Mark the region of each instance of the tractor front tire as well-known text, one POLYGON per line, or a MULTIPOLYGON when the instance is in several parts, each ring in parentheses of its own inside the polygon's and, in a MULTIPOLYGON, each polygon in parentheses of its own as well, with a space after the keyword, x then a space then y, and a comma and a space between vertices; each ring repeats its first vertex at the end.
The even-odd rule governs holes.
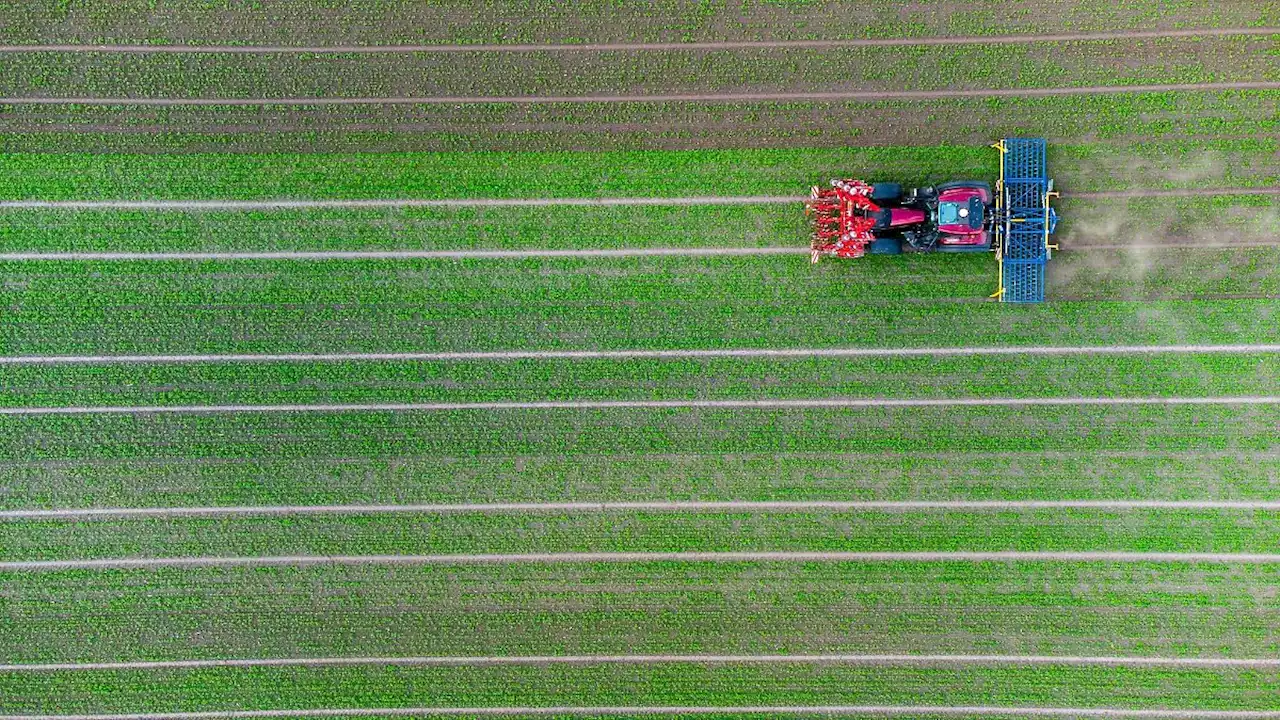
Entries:
POLYGON ((875 183, 873 186, 870 199, 877 204, 897 204, 901 201, 903 193, 901 184, 897 183, 875 183))
POLYGON ((890 237, 885 238, 878 238, 872 241, 868 246, 868 254, 878 254, 897 255, 903 253, 903 243, 900 238, 890 237))

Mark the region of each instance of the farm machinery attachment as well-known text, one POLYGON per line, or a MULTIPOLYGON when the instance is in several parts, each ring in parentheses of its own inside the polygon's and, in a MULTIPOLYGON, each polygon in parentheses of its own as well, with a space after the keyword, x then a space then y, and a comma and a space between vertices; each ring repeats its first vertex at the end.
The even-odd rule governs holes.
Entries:
POLYGON ((855 179, 832 180, 829 188, 814 186, 805 208, 813 223, 811 247, 813 263, 825 256, 856 258, 868 254, 899 254, 905 252, 994 252, 998 266, 998 287, 992 297, 1004 302, 1029 303, 1044 301, 1046 264, 1056 246, 1050 242, 1058 218, 1048 203, 1057 194, 1046 174, 1045 140, 1037 138, 1006 138, 992 145, 1000 154, 1000 174, 993 189, 987 181, 954 181, 933 186, 905 189, 898 183, 868 183, 855 179))

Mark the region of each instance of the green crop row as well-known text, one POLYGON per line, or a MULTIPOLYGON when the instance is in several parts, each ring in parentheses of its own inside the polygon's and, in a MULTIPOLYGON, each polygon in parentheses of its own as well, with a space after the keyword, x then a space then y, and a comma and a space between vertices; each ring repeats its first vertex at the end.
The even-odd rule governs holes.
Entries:
MULTIPOLYGON (((675 206, 412 208, 376 210, 205 211, 196 213, 107 210, 11 210, 0 213, 0 252, 254 252, 283 251, 593 249, 707 247, 791 247, 801 251, 808 245, 809 223, 797 203, 675 206)), ((1172 198, 1062 199, 1055 203, 1060 217, 1058 240, 1067 249, 1093 245, 1234 243, 1262 243, 1280 232, 1280 216, 1274 196, 1223 195, 1172 198)), ((888 179, 888 175, 874 174, 868 180, 888 179)), ((1061 258, 1064 265, 1073 262, 1069 254, 1061 258)))
MULTIPOLYGON (((972 176, 994 178, 998 170, 997 154, 984 146, 948 146, 934 147, 869 147, 830 149, 718 150, 655 152, 471 153, 401 153, 362 155, 274 154, 123 155, 105 154, 0 154, 0 176, 5 177, 4 199, 78 200, 106 199, 409 198, 487 198, 742 195, 803 195, 810 184, 843 175, 898 179, 907 184, 972 176)), ((1159 141, 1126 146, 1050 144, 1050 173, 1064 191, 1221 186, 1274 186, 1278 169, 1270 162, 1279 147, 1274 138, 1203 141, 1159 141)))
MULTIPOLYGON (((376 452, 365 458, 344 453, 317 440, 307 457, 274 451, 264 444, 252 457, 239 458, 206 446, 204 460, 185 460, 178 449, 159 459, 135 458, 123 434, 98 453, 83 448, 80 460, 46 460, 21 456, 0 464, 0 505, 7 509, 109 507, 153 507, 455 503, 578 501, 585 502, 679 500, 1125 500, 1271 500, 1280 469, 1280 457, 1273 450, 1208 451, 1180 441, 1185 450, 1102 448, 1019 453, 1005 450, 934 453, 908 447, 895 451, 856 453, 837 443, 815 443, 812 451, 772 449, 719 453, 629 454, 607 448, 583 455, 475 455, 464 446, 439 448, 428 454, 406 445, 399 455, 376 452)), ((1093 429, 1082 421, 1059 432, 1093 429)), ((172 440, 179 444, 200 440, 181 434, 172 440)))
MULTIPOLYGON (((749 563, 645 562, 451 567, 341 566, 68 571, 0 574, 0 591, 15 622, 0 624, 7 662, 104 662, 149 659, 640 654, 901 653, 1265 658, 1277 653, 1273 629, 1280 611, 1274 600, 1257 592, 1280 582, 1274 565, 905 562, 749 563)), ((166 673, 151 671, 157 685, 174 679, 166 673)), ((15 679, 0 675, 0 686, 15 679)))
MULTIPOLYGON (((1056 268, 1064 288, 1083 288, 1104 277, 1117 294, 1208 296, 1193 300, 1149 302, 1052 302, 1028 308, 985 302, 995 283, 995 263, 986 255, 874 257, 811 266, 802 254, 759 258, 576 258, 399 262, 365 261, 238 261, 192 265, 185 262, 49 262, 5 264, 7 287, 0 292, 9 322, 0 325, 0 354, 17 355, 226 352, 370 352, 541 349, 653 349, 769 347, 1012 345, 1276 342, 1275 277, 1263 261, 1269 254, 1235 250, 1216 255, 1231 260, 1238 275, 1215 268, 1165 287, 1129 277, 1140 270, 1153 281, 1168 277, 1158 268, 1131 267, 1123 254, 1111 270, 1090 270, 1086 252, 1056 268), (1264 299, 1220 300, 1259 293, 1264 299)), ((1187 250, 1181 266, 1199 268, 1206 257, 1187 250)))
POLYGON ((459 362, 379 362, 159 365, 53 366, 8 366, 0 380, 0 407, 380 403, 462 403, 485 402, 851 398, 1058 397, 1223 396, 1268 394, 1280 376, 1280 354, 1206 354, 1194 355, 918 357, 910 358, 675 359, 535 360, 459 362))
MULTIPOLYGON (((386 153, 412 151, 561 151, 792 148, 960 144, 983 145, 1002 135, 1048 136, 1056 143, 1110 143, 1213 141, 1242 137, 1269 138, 1277 133, 1276 90, 1145 92, 1098 95, 840 102, 662 103, 512 105, 508 104, 273 108, 259 107, 8 106, 0 125, 0 148, 8 152, 261 153, 386 153)), ((1262 152, 1253 163, 1275 158, 1262 152)))
POLYGON ((1280 79, 1280 52, 1274 38, 1145 38, 1127 41, 945 46, 735 49, 728 51, 593 52, 567 56, 559 52, 353 55, 231 55, 119 54, 69 55, 57 53, 20 54, 7 59, 10 72, 0 79, 0 96, 222 98, 585 96, 607 94, 723 93, 833 91, 880 91, 1068 87, 1264 81, 1280 79))
POLYGON ((853 141, 862 146, 952 143, 981 144, 1005 134, 1047 135, 1066 141, 1209 138, 1273 135, 1275 122, 1274 92, 1112 94, 1101 98, 1008 98, 870 103, 643 104, 620 106, 486 106, 398 108, 325 108, 305 111, 268 109, 178 108, 156 113, 145 109, 98 107, 13 107, 9 123, 0 127, 0 147, 12 152, 221 152, 345 152, 676 149, 786 147, 848 148, 853 141), (1135 112, 1143 106, 1174 107, 1174 111, 1135 112), (117 127, 128 132, 103 135, 102 127, 117 127), (383 132, 366 130, 372 125, 391 129, 383 132), (1160 102, 1128 102, 1129 97, 1160 102), (1201 95, 1220 102, 1199 102, 1201 95))
POLYGON ((851 665, 659 664, 651 665, 399 667, 311 668, 236 668, 73 672, 0 675, 0 686, 5 688, 0 710, 13 713, 94 712, 158 712, 251 709, 419 707, 640 706, 918 705, 926 698, 929 705, 1087 707, 1219 710, 1275 710, 1280 678, 1274 671, 1238 669, 1071 667, 884 667, 851 665))
POLYGON ((675 453, 704 454, 846 452, 971 452, 1136 451, 1273 452, 1280 409, 1277 405, 1171 405, 964 407, 791 408, 626 408, 325 412, 292 413, 252 412, 211 414, 5 417, 0 424, 0 460, 26 462, 83 459, 303 459, 312 456, 389 458, 438 454, 453 457, 504 455, 675 453))
POLYGON ((801 512, 751 512, 722 510, 703 513, 628 512, 610 513, 436 513, 247 518, 33 520, 0 523, 0 561, 72 560, 141 557, 231 557, 387 555, 481 555, 493 553, 692 552, 925 552, 1075 551, 1233 553, 1270 553, 1280 544, 1280 512, 1204 510, 1076 510, 801 512))
POLYGON ((916 37, 943 35, 992 35, 1185 28, 1275 27, 1280 21, 1276 10, 1268 4, 1235 0, 1210 4, 1195 2, 1156 7, 1141 0, 1085 0, 1014 10, 1000 0, 977 0, 963 4, 869 5, 851 13, 844 4, 831 1, 792 3, 762 2, 750 4, 662 2, 623 4, 593 0, 566 5, 549 0, 539 0, 510 7, 476 3, 425 4, 404 0, 346 5, 300 0, 270 4, 209 2, 161 8, 145 0, 123 0, 108 7, 68 2, 0 10, 0 36, 6 44, 32 42, 324 45, 328 44, 499 43, 689 42, 696 41, 916 37))
POLYGON ((0 213, 0 249, 5 252, 206 252, 514 249, 576 249, 658 247, 793 247, 802 250, 808 247, 808 223, 799 202, 745 205, 660 206, 419 208, 377 210, 214 211, 194 213, 161 213, 142 211, 83 211, 17 210, 0 213))

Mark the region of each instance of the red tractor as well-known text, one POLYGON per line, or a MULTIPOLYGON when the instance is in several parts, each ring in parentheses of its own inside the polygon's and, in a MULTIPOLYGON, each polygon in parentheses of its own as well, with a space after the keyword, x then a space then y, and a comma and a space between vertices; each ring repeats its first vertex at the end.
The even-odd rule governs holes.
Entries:
POLYGON ((1046 285, 1045 266, 1056 246, 1050 242, 1058 220, 1049 200, 1057 195, 1046 173, 1046 141, 1041 138, 1006 138, 991 146, 1000 152, 1000 171, 994 188, 984 181, 961 181, 904 190, 898 183, 868 183, 858 180, 833 180, 829 189, 814 186, 805 211, 813 219, 812 260, 816 263, 822 255, 853 258, 868 254, 898 254, 904 252, 972 252, 993 251, 998 263, 998 288, 992 296, 1003 302, 1032 303, 1044 301, 1046 285))
POLYGON ((822 256, 859 257, 865 254, 898 254, 904 251, 926 252, 930 251, 957 252, 987 251, 992 249, 994 214, 994 197, 990 184, 979 181, 961 181, 905 190, 897 183, 877 183, 872 185, 856 180, 833 180, 830 189, 813 188, 808 209, 814 221, 813 261, 822 256))

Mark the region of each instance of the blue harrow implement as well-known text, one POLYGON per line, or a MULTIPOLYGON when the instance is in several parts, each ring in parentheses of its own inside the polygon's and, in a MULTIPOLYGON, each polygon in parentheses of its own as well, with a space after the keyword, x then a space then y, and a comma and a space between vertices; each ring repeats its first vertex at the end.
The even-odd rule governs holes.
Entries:
POLYGON ((991 297, 1003 302, 1026 303, 1042 302, 1045 297, 1045 266, 1055 248, 1050 241, 1057 219, 1048 202, 1057 195, 1046 173, 1046 140, 1034 138, 1005 138, 992 146, 1000 152, 1000 174, 994 188, 986 181, 954 181, 932 186, 905 189, 897 183, 868 183, 854 179, 832 180, 829 188, 814 186, 805 211, 813 219, 812 258, 815 263, 823 256, 852 258, 868 254, 896 254, 904 252, 995 252, 999 268, 998 288, 991 297))

